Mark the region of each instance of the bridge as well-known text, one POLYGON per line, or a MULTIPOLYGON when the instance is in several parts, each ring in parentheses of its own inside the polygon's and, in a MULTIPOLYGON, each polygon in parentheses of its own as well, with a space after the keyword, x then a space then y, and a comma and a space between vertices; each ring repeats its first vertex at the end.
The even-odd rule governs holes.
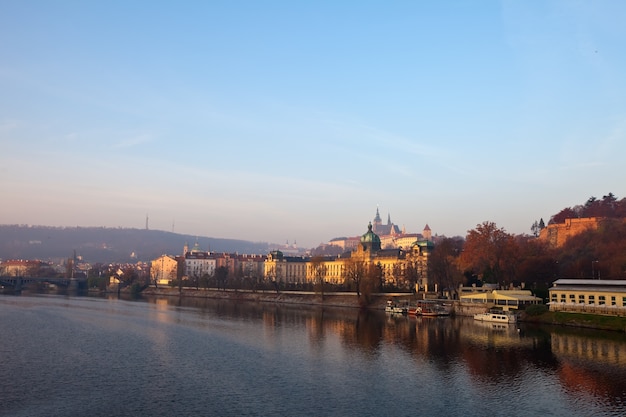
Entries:
POLYGON ((19 276, 15 277, 9 276, 0 276, 0 286, 5 287, 12 287, 16 291, 21 291, 25 286, 43 284, 50 284, 71 289, 77 289, 86 286, 86 278, 62 278, 40 277, 23 277, 19 276))

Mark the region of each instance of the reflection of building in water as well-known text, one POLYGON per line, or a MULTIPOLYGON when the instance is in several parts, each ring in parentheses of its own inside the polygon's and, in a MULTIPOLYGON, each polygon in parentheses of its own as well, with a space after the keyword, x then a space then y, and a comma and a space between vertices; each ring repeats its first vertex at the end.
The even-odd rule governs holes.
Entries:
POLYGON ((557 356, 569 359, 582 359, 600 362, 604 364, 617 365, 626 369, 626 341, 622 340, 598 339, 573 335, 565 335, 552 333, 551 340, 552 352, 557 356))
POLYGON ((520 346, 528 347, 534 345, 534 338, 521 337, 517 326, 513 324, 493 323, 477 321, 474 320, 470 323, 468 323, 462 328, 460 336, 468 342, 474 345, 499 348, 522 347, 520 346))

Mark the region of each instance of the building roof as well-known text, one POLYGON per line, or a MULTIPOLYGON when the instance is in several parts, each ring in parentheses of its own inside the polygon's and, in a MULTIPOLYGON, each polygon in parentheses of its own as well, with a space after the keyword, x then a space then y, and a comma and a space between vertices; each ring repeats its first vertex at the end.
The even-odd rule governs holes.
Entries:
POLYGON ((552 283, 554 287, 567 285, 572 286, 626 286, 626 280, 611 280, 589 279, 558 279, 552 283))
POLYGON ((527 290, 494 290, 490 292, 479 292, 466 294, 462 294, 460 297, 463 299, 473 299, 496 300, 507 300, 530 301, 537 301, 542 300, 538 297, 532 295, 531 291, 527 290))

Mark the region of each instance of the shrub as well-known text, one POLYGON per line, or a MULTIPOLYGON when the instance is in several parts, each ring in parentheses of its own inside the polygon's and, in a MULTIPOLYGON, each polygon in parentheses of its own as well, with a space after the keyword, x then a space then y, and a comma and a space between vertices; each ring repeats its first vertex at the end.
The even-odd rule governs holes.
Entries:
POLYGON ((535 305, 530 305, 526 307, 525 312, 530 316, 537 316, 541 315, 545 313, 549 310, 547 305, 541 304, 533 304, 535 305))

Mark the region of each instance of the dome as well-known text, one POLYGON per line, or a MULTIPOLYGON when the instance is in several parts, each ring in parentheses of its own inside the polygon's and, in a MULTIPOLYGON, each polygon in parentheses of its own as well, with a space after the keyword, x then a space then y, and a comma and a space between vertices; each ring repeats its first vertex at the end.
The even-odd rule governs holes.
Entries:
POLYGON ((372 231, 372 226, 371 221, 368 225, 368 231, 361 237, 360 241, 364 249, 369 249, 375 251, 381 250, 381 241, 378 235, 372 231))

